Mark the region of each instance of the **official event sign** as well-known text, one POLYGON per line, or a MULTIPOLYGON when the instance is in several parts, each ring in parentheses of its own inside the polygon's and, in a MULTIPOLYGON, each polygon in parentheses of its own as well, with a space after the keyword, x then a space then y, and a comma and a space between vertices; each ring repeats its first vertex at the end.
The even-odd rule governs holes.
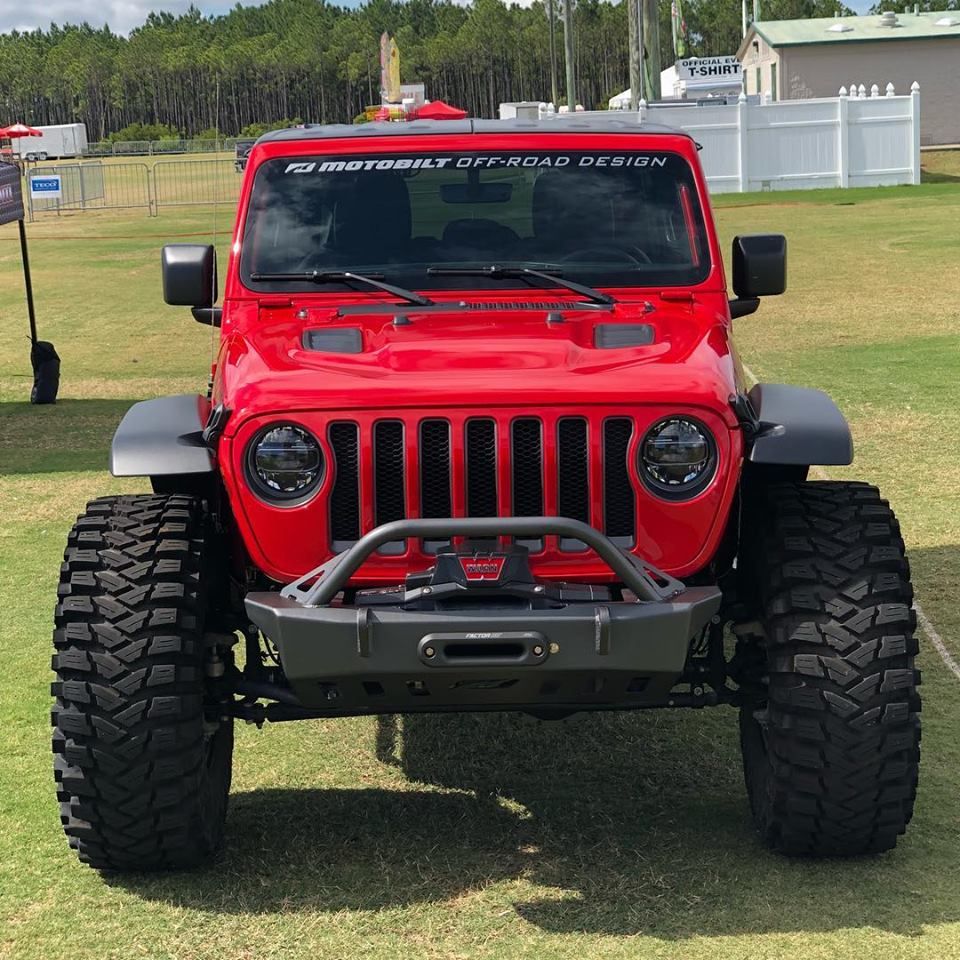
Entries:
POLYGON ((62 196, 62 181, 60 176, 32 176, 30 179, 30 191, 32 199, 60 199, 62 196))
POLYGON ((739 81, 742 77, 742 63, 734 56, 719 56, 715 57, 693 58, 676 61, 677 79, 687 81, 722 79, 729 79, 739 81))
POLYGON ((6 224, 24 219, 25 213, 24 209, 20 170, 16 165, 0 161, 0 225, 6 224))

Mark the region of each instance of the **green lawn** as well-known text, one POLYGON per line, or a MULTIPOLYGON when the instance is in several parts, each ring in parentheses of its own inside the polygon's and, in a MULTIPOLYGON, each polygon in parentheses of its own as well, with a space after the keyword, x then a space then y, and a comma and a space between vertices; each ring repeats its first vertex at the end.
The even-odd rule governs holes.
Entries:
MULTIPOLYGON (((578 718, 551 724, 513 716, 422 717, 392 722, 366 719, 239 729, 227 846, 217 868, 188 876, 104 878, 79 865, 60 834, 49 753, 49 637, 58 567, 68 524, 90 496, 143 487, 109 478, 105 466, 110 434, 132 399, 203 388, 211 357, 211 331, 161 303, 158 248, 166 239, 210 237, 211 211, 192 209, 157 219, 127 215, 48 217, 30 227, 41 333, 55 342, 63 358, 62 400, 56 407, 32 408, 15 228, 0 230, 0 649, 0 959, 372 958, 571 958, 893 960, 960 957, 960 686, 922 637, 925 705, 921 790, 914 823, 897 851, 871 860, 819 863, 789 861, 763 852, 751 833, 732 711, 578 718)), ((782 231, 790 237, 790 292, 735 325, 744 359, 760 378, 822 387, 833 394, 852 420, 857 446, 857 467, 835 473, 878 481, 903 519, 920 601, 956 655, 960 655, 960 466, 959 303, 955 287, 960 189, 947 182, 909 188, 720 198, 716 206, 725 249, 735 232, 782 231)), ((230 224, 221 207, 218 240, 226 248, 230 224)))

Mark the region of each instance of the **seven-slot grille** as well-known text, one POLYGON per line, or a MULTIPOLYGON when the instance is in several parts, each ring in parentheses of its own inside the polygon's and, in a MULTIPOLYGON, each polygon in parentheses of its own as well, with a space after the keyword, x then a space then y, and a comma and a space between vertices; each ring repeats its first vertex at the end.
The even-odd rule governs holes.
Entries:
MULTIPOLYGON (((594 525, 623 546, 634 543, 636 506, 627 460, 635 423, 627 417, 589 418, 565 415, 555 419, 527 416, 477 417, 456 422, 440 417, 418 419, 382 418, 366 428, 351 420, 331 423, 328 434, 335 467, 329 502, 332 546, 339 551, 372 527, 408 517, 465 517, 562 515, 594 525), (371 491, 372 508, 364 510, 362 490, 371 491), (366 459, 361 450, 372 451, 366 459)), ((580 543, 563 541, 560 548, 572 552, 583 548, 580 543)), ((530 541, 531 550, 542 549, 542 541, 530 541)))

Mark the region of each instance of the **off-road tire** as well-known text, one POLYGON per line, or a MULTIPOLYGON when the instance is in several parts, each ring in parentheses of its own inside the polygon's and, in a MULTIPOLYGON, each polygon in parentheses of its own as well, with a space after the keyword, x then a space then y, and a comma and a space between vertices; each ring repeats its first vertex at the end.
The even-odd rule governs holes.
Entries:
POLYGON ((767 487, 752 512, 754 533, 742 568, 756 586, 762 648, 767 670, 767 696, 741 709, 740 726, 746 784, 755 821, 764 843, 786 855, 847 856, 890 850, 911 819, 917 789, 920 733, 915 627, 909 567, 896 517, 874 487, 861 483, 803 482, 767 487))
POLYGON ((54 632, 53 736, 54 770, 64 832, 81 860, 98 869, 125 871, 191 867, 210 857, 221 841, 230 782, 233 739, 232 721, 220 719, 205 703, 203 631, 208 602, 204 515, 200 501, 185 495, 149 495, 104 498, 90 502, 70 533, 61 572, 54 632))

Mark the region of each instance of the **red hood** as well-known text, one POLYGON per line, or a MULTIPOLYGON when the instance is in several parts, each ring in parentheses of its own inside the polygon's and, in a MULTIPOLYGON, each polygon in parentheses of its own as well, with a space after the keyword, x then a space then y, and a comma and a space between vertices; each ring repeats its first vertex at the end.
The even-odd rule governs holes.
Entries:
POLYGON ((677 403, 681 397, 693 406, 708 407, 735 424, 727 402, 734 388, 733 362, 721 327, 726 323, 721 297, 676 303, 662 300, 619 302, 611 311, 577 308, 575 301, 565 301, 561 322, 548 322, 546 309, 491 308, 429 312, 400 307, 394 312, 338 316, 336 310, 305 298, 270 303, 237 303, 228 310, 214 393, 214 403, 222 402, 233 412, 227 432, 231 434, 250 415, 311 410, 386 409, 394 407, 488 407, 506 405, 677 403), (597 325, 642 324, 652 327, 652 343, 640 346, 601 348, 594 346, 597 325), (306 348, 303 341, 306 331, 360 330, 362 352, 340 353, 306 348), (395 323, 397 314, 410 321, 395 323))

